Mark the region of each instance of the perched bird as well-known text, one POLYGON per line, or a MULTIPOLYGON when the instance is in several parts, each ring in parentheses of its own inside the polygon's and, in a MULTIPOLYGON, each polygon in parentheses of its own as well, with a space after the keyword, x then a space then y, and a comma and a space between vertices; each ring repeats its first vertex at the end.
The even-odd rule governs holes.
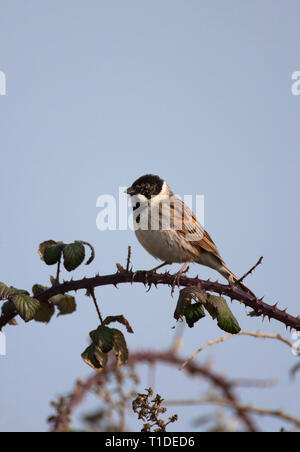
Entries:
POLYGON ((133 209, 133 218, 135 233, 139 242, 153 257, 164 262, 152 270, 153 271, 165 265, 175 263, 184 263, 178 274, 181 274, 189 263, 194 262, 214 269, 227 279, 230 284, 236 284, 242 290, 254 295, 237 277, 226 265, 221 257, 215 244, 209 235, 198 221, 193 213, 179 198, 175 196, 166 182, 157 175, 147 174, 136 180, 125 192, 130 195, 133 209))

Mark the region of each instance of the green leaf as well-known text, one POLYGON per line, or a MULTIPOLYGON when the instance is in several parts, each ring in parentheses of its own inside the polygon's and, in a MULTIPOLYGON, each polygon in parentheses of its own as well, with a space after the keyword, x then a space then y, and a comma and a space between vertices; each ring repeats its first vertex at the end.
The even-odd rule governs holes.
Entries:
POLYGON ((3 303, 1 310, 2 314, 10 313, 10 312, 14 311, 15 307, 13 303, 10 301, 5 301, 7 302, 3 303))
POLYGON ((18 313, 25 322, 28 322, 33 319, 36 313, 40 306, 40 305, 39 301, 27 295, 20 293, 16 293, 11 299, 12 303, 13 302, 18 313))
POLYGON ((200 304, 204 304, 205 303, 207 298, 207 294, 203 289, 191 287, 190 289, 189 289, 192 295, 192 298, 196 301, 202 303, 200 304))
POLYGON ((90 333, 92 343, 81 355, 84 361, 95 370, 100 370, 104 368, 107 362, 108 357, 107 354, 113 347, 117 360, 117 364, 120 365, 125 364, 128 360, 128 351, 125 339, 121 331, 101 325, 95 330, 90 333))
POLYGON ((82 353, 81 357, 89 366, 98 371, 103 369, 105 366, 107 362, 107 354, 103 353, 98 347, 93 344, 92 344, 82 353))
POLYGON ((17 289, 13 287, 9 287, 4 284, 5 283, 0 282, 0 299, 6 300, 7 299, 15 294, 19 292, 18 289, 17 289))
POLYGON ((76 309, 76 301, 74 297, 67 294, 59 294, 54 296, 49 299, 53 304, 57 306, 59 312, 58 316, 71 314, 72 313, 77 310, 76 309))
POLYGON ((46 242, 43 242, 39 244, 39 248, 38 250, 40 257, 42 261, 46 262, 47 265, 51 265, 56 264, 59 260, 61 256, 61 251, 63 243, 61 242, 55 242, 55 240, 46 240, 46 242), (46 252, 46 255, 47 263, 45 259, 45 254, 46 252), (58 255, 59 253, 59 257, 57 261, 56 259, 58 255))
MULTIPOLYGON (((174 318, 177 320, 185 315, 185 310, 189 315, 197 317, 196 311, 200 315, 199 319, 205 316, 204 311, 201 312, 200 308, 197 304, 197 308, 191 308, 191 311, 186 309, 191 305, 191 301, 194 300, 198 303, 201 304, 205 303, 207 295, 202 289, 198 289, 193 287, 187 287, 181 290, 180 289, 179 297, 174 315, 174 318)), ((196 321, 192 323, 194 323, 198 320, 194 320, 196 321)))
POLYGON ((5 293, 8 288, 4 283, 0 282, 0 298, 2 299, 6 299, 5 294, 5 293))
POLYGON ((192 295, 189 289, 185 288, 181 290, 180 289, 179 296, 174 314, 174 319, 178 320, 183 317, 184 313, 186 309, 190 304, 191 303, 192 295))
POLYGON ((186 307, 184 312, 183 314, 189 327, 192 328, 196 322, 200 320, 201 318, 205 317, 205 313, 202 304, 198 302, 198 303, 191 304, 186 307))
POLYGON ((116 329, 111 329, 114 335, 114 349, 117 360, 118 365, 122 365, 127 363, 128 359, 128 350, 125 338, 121 331, 116 329))
POLYGON ((49 287, 38 284, 35 284, 32 288, 32 292, 34 295, 35 296, 41 295, 44 292, 50 289, 49 288, 49 287))
POLYGON ((226 301, 221 297, 220 297, 209 295, 207 298, 205 305, 205 308, 209 313, 213 319, 214 320, 217 318, 218 314, 218 305, 222 303, 222 301, 226 301))
POLYGON ((48 265, 52 265, 56 264, 60 261, 62 253, 62 246, 60 245, 49 245, 51 246, 47 246, 44 250, 43 258, 44 262, 48 265))
POLYGON ((50 245, 56 245, 57 243, 56 241, 52 240, 47 240, 49 241, 45 241, 39 244, 38 252, 40 256, 41 259, 43 259, 43 256, 45 248, 50 245))
POLYGON ((105 367, 107 363, 108 358, 107 353, 105 353, 98 347, 94 346, 94 355, 97 360, 99 364, 101 369, 105 367))
MULTIPOLYGON (((3 315, 13 313, 11 312, 15 311, 15 307, 13 303, 10 301, 5 301, 7 302, 3 303, 1 311, 3 315)), ((10 326, 11 325, 17 325, 17 321, 13 318, 8 322, 10 326)))
MULTIPOLYGON (((15 307, 13 303, 10 301, 5 301, 7 302, 3 303, 1 311, 2 315, 9 314, 15 311, 15 307)), ((17 322, 14 317, 13 320, 12 318, 8 323, 9 325, 13 325, 13 326, 17 325, 17 322)))
POLYGON ((64 246, 63 251, 64 262, 64 266, 67 271, 71 271, 77 268, 83 261, 85 257, 85 249, 83 245, 79 242, 75 242, 71 244, 69 244, 64 246))
POLYGON ((219 328, 223 329, 222 330, 232 334, 238 334, 241 330, 237 320, 232 313, 227 304, 224 298, 216 296, 209 295, 204 305, 205 309, 209 312, 213 319, 217 318, 219 328))
POLYGON ((112 329, 108 327, 100 325, 97 329, 90 332, 90 336, 93 343, 95 345, 100 348, 100 350, 104 353, 108 353, 113 348, 114 344, 114 334, 112 329))
POLYGON ((230 313, 220 315, 218 318, 218 326, 224 331, 233 334, 238 334, 241 330, 240 326, 237 320, 233 315, 229 309, 230 313))
MULTIPOLYGON (((48 302, 41 302, 39 308, 34 316, 34 320, 38 322, 47 323, 49 323, 51 319, 55 312, 55 308, 53 304, 49 298, 48 302)), ((49 287, 38 284, 35 284, 32 288, 32 293, 36 296, 40 295, 46 291, 49 290, 49 287)))
POLYGON ((46 302, 41 302, 39 307, 35 314, 34 315, 34 320, 38 322, 47 323, 49 323, 51 319, 55 312, 55 309, 53 305, 46 302))

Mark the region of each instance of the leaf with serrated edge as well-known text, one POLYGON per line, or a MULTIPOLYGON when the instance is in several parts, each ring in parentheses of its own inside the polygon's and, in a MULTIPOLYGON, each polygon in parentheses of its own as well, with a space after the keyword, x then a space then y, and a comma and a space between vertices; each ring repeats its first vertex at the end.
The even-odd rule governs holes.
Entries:
POLYGON ((114 344, 114 334, 112 329, 108 327, 102 325, 97 328, 97 329, 90 332, 90 336, 93 343, 103 351, 101 352, 108 353, 113 348, 114 344))
POLYGON ((195 301, 199 301, 201 304, 205 303, 205 302, 207 298, 207 293, 202 289, 194 288, 190 288, 192 296, 195 301))
POLYGON ((91 344, 82 354, 81 356, 84 361, 91 367, 95 370, 98 371, 102 370, 105 366, 107 362, 107 355, 104 353, 97 347, 93 344, 91 344))
POLYGON ((41 295, 44 292, 50 289, 49 288, 49 287, 38 284, 35 284, 32 288, 32 292, 34 295, 35 296, 41 295))
POLYGON ((12 303, 13 302, 18 313, 25 322, 32 320, 40 305, 39 301, 29 296, 24 294, 19 293, 14 295, 11 299, 12 303))
POLYGON ((56 305, 59 311, 58 316, 71 314, 72 313, 76 311, 76 301, 74 297, 67 294, 59 294, 50 298, 49 301, 55 305, 56 305))
POLYGON ((198 302, 190 305, 185 308, 184 314, 187 323, 190 328, 194 327, 194 324, 200 320, 201 318, 205 317, 205 313, 202 304, 198 302))
POLYGON ((6 300, 7 299, 13 295, 19 292, 19 290, 13 287, 9 287, 4 284, 5 283, 0 282, 0 299, 6 300))
POLYGON ((43 253, 43 258, 44 262, 48 265, 54 265, 58 263, 60 261, 62 253, 62 246, 60 245, 48 245, 50 246, 46 246, 43 253))
POLYGON ((1 299, 5 299, 5 296, 4 295, 7 289, 8 289, 7 285, 1 282, 0 283, 0 297, 1 299))
POLYGON ((101 369, 105 367, 107 363, 108 358, 107 354, 103 352, 100 348, 95 346, 95 348, 94 355, 98 362, 99 362, 100 366, 101 369))
POLYGON ((112 329, 112 330, 114 334, 114 349, 116 356, 117 360, 117 364, 120 365, 126 364, 128 360, 128 350, 126 342, 124 336, 121 331, 116 329, 112 329))
POLYGON ((183 315, 186 308, 190 305, 192 296, 190 290, 187 288, 183 288, 185 289, 180 290, 179 296, 176 308, 174 313, 174 317, 176 320, 181 319, 183 315))
POLYGON ((55 309, 53 305, 46 302, 41 302, 40 305, 39 309, 36 312, 34 316, 34 320, 38 322, 47 323, 49 323, 51 319, 55 312, 55 309))
POLYGON ((67 271, 71 271, 76 269, 83 261, 85 257, 85 250, 84 246, 80 243, 78 242, 74 242, 76 243, 69 244, 64 246, 63 251, 64 262, 64 266, 67 271))
POLYGON ((39 245, 38 252, 40 256, 41 260, 44 260, 44 251, 47 246, 53 245, 57 245, 58 242, 57 242, 53 240, 48 240, 43 242, 39 245))
POLYGON ((237 320, 232 313, 227 304, 224 298, 211 295, 209 295, 205 304, 204 305, 205 309, 207 310, 214 319, 217 318, 218 325, 222 330, 232 334, 238 334, 241 330, 237 320))
POLYGON ((3 303, 2 308, 1 307, 2 314, 5 314, 13 312, 15 309, 15 308, 14 304, 10 301, 5 301, 7 302, 3 303))

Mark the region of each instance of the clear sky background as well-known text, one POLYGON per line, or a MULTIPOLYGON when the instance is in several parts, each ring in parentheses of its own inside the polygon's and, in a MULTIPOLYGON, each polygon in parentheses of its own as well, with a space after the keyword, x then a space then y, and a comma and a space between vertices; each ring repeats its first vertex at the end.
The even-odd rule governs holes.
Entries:
MULTIPOLYGON (((1 281, 28 290, 37 282, 47 285, 54 270, 41 262, 37 253, 38 243, 48 239, 71 241, 78 239, 90 241, 96 248, 96 262, 63 277, 113 273, 117 262, 125 262, 128 245, 132 245, 134 267, 141 270, 153 267, 157 262, 140 247, 131 230, 99 232, 96 227, 96 198, 103 193, 117 195, 119 186, 126 186, 145 173, 153 172, 166 179, 177 194, 205 194, 205 225, 228 265, 240 276, 263 255, 265 261, 247 281, 252 290, 268 302, 278 301, 292 314, 299 315, 299 181, 300 97, 291 95, 292 73, 300 69, 300 2, 293 0, 218 1, 214 0, 115 1, 0 0, 0 68, 7 76, 7 95, 0 96, 1 210, 1 281)), ((79 293, 77 313, 55 319, 47 326, 35 323, 4 328, 7 338, 7 357, 0 357, 0 430, 43 431, 48 428, 45 420, 52 412, 48 401, 69 392, 76 378, 88 376, 91 372, 79 356, 88 343, 88 332, 97 326, 97 316, 90 300, 79 293)), ((279 383, 275 389, 243 389, 243 401, 271 408, 281 408, 299 416, 299 376, 293 384, 287 373, 297 360, 284 344, 248 338, 234 338, 199 356, 199 363, 214 356, 216 370, 235 378, 246 377, 275 378, 279 383)), ((128 337, 130 349, 166 349, 172 341, 176 298, 170 299, 170 289, 162 287, 147 294, 143 286, 122 286, 118 291, 111 287, 97 289, 104 315, 125 314, 136 332, 128 337)), ((167 398, 191 397, 200 394, 203 385, 188 385, 181 373, 164 368, 157 380, 155 390, 167 398)), ((207 317, 192 329, 185 329, 183 355, 187 356, 208 341, 224 334, 207 317)), ((234 301, 232 307, 244 330, 278 332, 291 340, 291 336, 280 323, 247 318, 245 308, 234 301)), ((180 420, 172 429, 193 430, 191 419, 208 410, 171 407, 170 412, 178 412, 180 420)), ((217 278, 215 271, 194 265, 189 274, 217 278)), ((278 431, 282 422, 259 418, 261 428, 278 431)), ((140 390, 148 385, 144 375, 140 390)), ((130 428, 138 428, 133 416, 130 428)))

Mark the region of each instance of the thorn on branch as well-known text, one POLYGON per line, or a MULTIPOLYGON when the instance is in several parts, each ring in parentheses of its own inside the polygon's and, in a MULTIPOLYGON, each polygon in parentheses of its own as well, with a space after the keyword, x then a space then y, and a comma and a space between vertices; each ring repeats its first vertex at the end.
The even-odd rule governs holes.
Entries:
POLYGON ((148 283, 148 287, 149 286, 146 292, 147 294, 151 289, 152 283, 150 283, 152 282, 148 283))
MULTIPOLYGON (((238 289, 237 287, 205 280, 190 278, 184 275, 180 280, 181 287, 201 287, 205 292, 212 293, 216 293, 242 303, 247 307, 253 309, 249 316, 267 316, 276 320, 282 323, 287 327, 300 331, 300 320, 297 316, 293 316, 288 313, 286 309, 282 310, 277 308, 277 305, 271 305, 263 302, 263 297, 259 299, 251 296, 246 292, 238 289)), ((146 271, 126 272, 124 268, 123 271, 112 274, 98 276, 77 280, 65 281, 46 290, 35 297, 38 301, 46 301, 55 295, 67 293, 73 291, 93 288, 101 286, 113 285, 117 288, 117 284, 130 283, 165 285, 171 286, 174 281, 174 276, 168 272, 160 274, 145 272, 146 271)), ((0 315, 0 330, 4 326, 14 317, 19 313, 14 309, 9 316, 4 314, 0 315)))

